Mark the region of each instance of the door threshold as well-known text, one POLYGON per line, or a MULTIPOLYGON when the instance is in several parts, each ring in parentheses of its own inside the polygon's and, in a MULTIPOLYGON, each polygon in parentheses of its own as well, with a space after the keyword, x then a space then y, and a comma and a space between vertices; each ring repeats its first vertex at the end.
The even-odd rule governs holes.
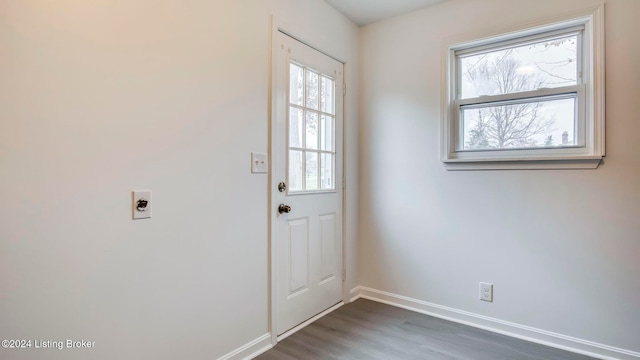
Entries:
POLYGON ((344 301, 340 301, 340 302, 333 306, 318 314, 298 325, 285 332, 277 337, 277 343, 285 339, 291 335, 302 329, 308 325, 339 308, 344 305, 344 301))

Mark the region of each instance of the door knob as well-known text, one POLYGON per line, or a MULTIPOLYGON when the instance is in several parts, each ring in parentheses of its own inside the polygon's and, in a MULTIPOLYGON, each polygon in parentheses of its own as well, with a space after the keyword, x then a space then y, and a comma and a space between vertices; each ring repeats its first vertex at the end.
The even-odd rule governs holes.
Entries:
POLYGON ((291 211, 291 207, 287 205, 283 204, 280 204, 278 208, 278 212, 281 214, 285 213, 289 213, 291 211))

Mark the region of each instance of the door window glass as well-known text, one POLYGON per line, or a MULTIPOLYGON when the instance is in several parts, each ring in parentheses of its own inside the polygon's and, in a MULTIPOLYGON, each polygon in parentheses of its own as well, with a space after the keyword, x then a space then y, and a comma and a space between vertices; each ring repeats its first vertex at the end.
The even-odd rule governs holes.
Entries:
POLYGON ((335 190, 335 92, 335 82, 333 78, 297 63, 290 62, 288 108, 289 115, 288 130, 288 170, 289 192, 296 193, 335 190))

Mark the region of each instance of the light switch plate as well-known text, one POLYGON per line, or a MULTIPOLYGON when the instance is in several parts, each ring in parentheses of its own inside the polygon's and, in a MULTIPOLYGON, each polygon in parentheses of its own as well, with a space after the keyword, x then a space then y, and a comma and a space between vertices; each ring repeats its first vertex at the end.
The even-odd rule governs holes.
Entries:
POLYGON ((152 205, 151 190, 133 190, 132 193, 132 217, 134 220, 138 219, 142 219, 151 218, 152 214, 152 205), (140 206, 140 210, 138 209, 140 206))
POLYGON ((251 155, 252 169, 252 173, 267 173, 268 171, 268 158, 266 153, 260 153, 252 152, 251 155))

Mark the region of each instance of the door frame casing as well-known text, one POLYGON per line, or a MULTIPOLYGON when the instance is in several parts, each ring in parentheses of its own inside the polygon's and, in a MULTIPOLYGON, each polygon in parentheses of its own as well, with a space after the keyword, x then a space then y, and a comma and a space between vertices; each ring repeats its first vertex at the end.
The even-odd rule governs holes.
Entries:
MULTIPOLYGON (((278 343, 278 336, 276 328, 277 310, 277 275, 273 263, 276 256, 274 242, 276 238, 276 231, 275 222, 277 217, 275 200, 277 191, 276 186, 279 180, 275 176, 275 163, 274 146, 277 134, 273 131, 279 98, 277 92, 278 43, 277 39, 279 32, 343 64, 343 86, 346 87, 345 72, 346 62, 326 52, 306 41, 291 30, 292 26, 271 15, 269 74, 269 90, 268 111, 269 115, 268 136, 269 169, 268 184, 268 252, 269 256, 268 263, 268 294, 269 305, 268 328, 271 335, 272 347, 278 343)), ((342 248, 342 289, 341 293, 342 299, 341 305, 348 303, 348 292, 346 288, 346 226, 346 182, 345 145, 346 141, 344 136, 346 127, 345 112, 346 102, 343 100, 342 119, 342 153, 338 155, 342 158, 342 182, 341 210, 342 232, 341 236, 342 248)), ((341 95, 338 91, 337 96, 345 96, 344 87, 341 95)), ((285 337, 293 332, 287 332, 285 337)), ((298 330, 298 326, 292 330, 298 330)))

